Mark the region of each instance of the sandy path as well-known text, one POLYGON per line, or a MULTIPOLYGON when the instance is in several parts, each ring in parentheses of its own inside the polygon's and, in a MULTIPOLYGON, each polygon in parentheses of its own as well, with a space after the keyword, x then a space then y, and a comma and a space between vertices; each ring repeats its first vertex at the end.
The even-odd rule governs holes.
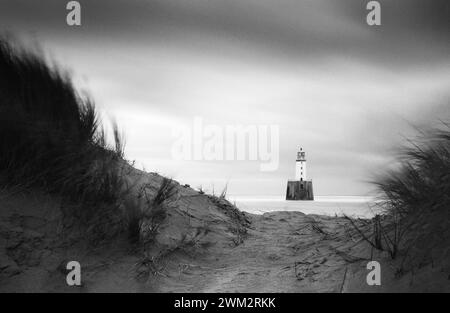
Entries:
MULTIPOLYGON (((243 243, 235 247, 231 247, 221 253, 213 254, 209 253, 203 258, 196 258, 190 261, 190 266, 184 269, 177 279, 172 276, 160 282, 162 287, 161 291, 232 292, 283 292, 328 291, 337 292, 341 290, 348 261, 336 251, 336 247, 345 255, 348 244, 341 243, 337 236, 336 221, 328 222, 328 218, 307 216, 297 212, 277 212, 252 217, 252 227, 243 243)), ((341 227, 338 231, 345 229, 341 227)))

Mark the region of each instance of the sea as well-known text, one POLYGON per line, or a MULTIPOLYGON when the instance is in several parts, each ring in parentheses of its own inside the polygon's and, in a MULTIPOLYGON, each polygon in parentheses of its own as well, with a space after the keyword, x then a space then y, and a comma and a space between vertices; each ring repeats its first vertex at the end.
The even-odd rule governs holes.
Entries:
POLYGON ((275 196, 271 197, 229 196, 228 200, 235 203, 240 210, 255 214, 262 214, 267 212, 280 211, 298 211, 307 214, 313 214, 335 216, 341 216, 345 215, 353 217, 366 218, 370 218, 380 212, 379 203, 375 198, 367 196, 316 196, 314 201, 303 201, 285 200, 284 198, 275 196))

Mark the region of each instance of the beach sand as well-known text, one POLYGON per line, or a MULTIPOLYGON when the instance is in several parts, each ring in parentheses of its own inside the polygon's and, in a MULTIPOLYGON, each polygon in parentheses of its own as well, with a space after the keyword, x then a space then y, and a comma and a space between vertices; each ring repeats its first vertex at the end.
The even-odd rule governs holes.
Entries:
MULTIPOLYGON (((233 209, 226 200, 202 194, 188 187, 177 185, 178 195, 168 208, 168 215, 160 228, 152 247, 130 246, 126 236, 120 236, 112 242, 91 246, 81 236, 83 229, 74 227, 69 234, 61 229, 60 214, 61 202, 50 196, 37 193, 17 194, 2 192, 0 196, 2 209, 0 215, 0 291, 39 292, 311 292, 450 291, 449 276, 449 248, 441 245, 441 254, 430 264, 426 264, 419 270, 398 275, 396 269, 401 261, 392 261, 386 253, 375 250, 357 234, 346 219, 342 217, 311 215, 293 211, 271 212, 260 214, 242 213, 233 209), (82 269, 82 287, 68 287, 65 280, 65 265, 70 259, 80 262, 82 269), (382 286, 370 286, 366 284, 367 264, 370 260, 379 260, 382 270, 382 286)), ((162 179, 158 174, 144 174, 140 182, 150 184, 149 190, 155 190, 162 179)))

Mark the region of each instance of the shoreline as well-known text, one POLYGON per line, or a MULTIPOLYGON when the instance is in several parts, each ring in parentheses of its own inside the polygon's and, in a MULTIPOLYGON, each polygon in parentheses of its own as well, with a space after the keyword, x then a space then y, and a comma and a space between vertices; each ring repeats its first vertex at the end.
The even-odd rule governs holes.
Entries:
POLYGON ((366 218, 371 218, 382 211, 377 209, 377 203, 367 202, 354 202, 343 201, 339 202, 329 201, 304 201, 282 200, 265 200, 253 199, 249 201, 234 201, 230 199, 238 208, 245 212, 256 214, 262 214, 267 212, 284 211, 294 212, 295 211, 307 214, 314 214, 328 216, 341 216, 345 215, 366 218))

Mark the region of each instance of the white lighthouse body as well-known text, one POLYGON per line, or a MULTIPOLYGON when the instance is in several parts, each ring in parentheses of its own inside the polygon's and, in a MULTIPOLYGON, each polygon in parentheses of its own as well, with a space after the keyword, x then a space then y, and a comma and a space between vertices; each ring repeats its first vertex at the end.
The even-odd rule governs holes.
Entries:
POLYGON ((307 176, 306 175, 306 163, 305 152, 304 152, 301 147, 299 152, 297 152, 296 166, 295 175, 295 180, 300 181, 306 181, 307 176))
POLYGON ((305 153, 301 148, 297 153, 295 173, 295 180, 288 180, 287 184, 286 195, 286 200, 314 200, 312 180, 307 181, 306 164, 306 160, 305 153))

